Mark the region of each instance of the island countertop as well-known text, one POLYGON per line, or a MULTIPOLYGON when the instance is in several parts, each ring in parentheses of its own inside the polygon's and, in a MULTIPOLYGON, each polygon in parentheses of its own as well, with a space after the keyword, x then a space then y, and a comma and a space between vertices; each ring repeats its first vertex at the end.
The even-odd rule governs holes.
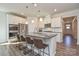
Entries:
POLYGON ((34 32, 32 33, 32 32, 25 35, 27 36, 34 37, 46 39, 49 39, 56 36, 58 34, 53 33, 41 32, 34 32))
MULTIPOLYGON (((47 47, 44 51, 45 53, 49 53, 51 55, 49 56, 54 56, 56 53, 56 38, 57 34, 55 33, 43 32, 32 32, 34 33, 29 33, 25 35, 33 38, 41 38, 43 42, 44 43, 48 45, 48 49, 47 47)), ((35 47, 34 50, 34 51, 38 53, 38 51, 35 47)), ((47 54, 43 54, 46 56, 47 56, 47 54)), ((42 53, 41 54, 42 56, 42 53)))

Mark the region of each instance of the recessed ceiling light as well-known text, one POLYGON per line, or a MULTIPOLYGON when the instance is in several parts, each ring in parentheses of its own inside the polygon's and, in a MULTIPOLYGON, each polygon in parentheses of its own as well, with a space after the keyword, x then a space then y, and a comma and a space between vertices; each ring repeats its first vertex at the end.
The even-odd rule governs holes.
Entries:
POLYGON ((37 5, 38 4, 34 3, 34 6, 37 7, 37 5))
POLYGON ((56 10, 58 9, 54 9, 54 12, 58 11, 56 10))

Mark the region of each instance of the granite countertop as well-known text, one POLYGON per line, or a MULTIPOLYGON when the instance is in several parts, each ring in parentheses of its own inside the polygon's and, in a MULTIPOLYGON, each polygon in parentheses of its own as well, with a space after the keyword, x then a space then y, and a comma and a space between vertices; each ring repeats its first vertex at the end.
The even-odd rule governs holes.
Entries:
POLYGON ((41 32, 36 32, 32 33, 26 34, 26 36, 36 37, 45 39, 49 39, 56 36, 58 34, 53 33, 41 32))

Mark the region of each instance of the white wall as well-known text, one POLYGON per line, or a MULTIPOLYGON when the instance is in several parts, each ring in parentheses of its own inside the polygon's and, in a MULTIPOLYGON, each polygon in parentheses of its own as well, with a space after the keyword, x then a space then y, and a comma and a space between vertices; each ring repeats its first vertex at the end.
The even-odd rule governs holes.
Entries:
POLYGON ((8 41, 7 40, 7 34, 8 36, 7 29, 7 15, 5 13, 1 12, 0 13, 0 43, 8 41))

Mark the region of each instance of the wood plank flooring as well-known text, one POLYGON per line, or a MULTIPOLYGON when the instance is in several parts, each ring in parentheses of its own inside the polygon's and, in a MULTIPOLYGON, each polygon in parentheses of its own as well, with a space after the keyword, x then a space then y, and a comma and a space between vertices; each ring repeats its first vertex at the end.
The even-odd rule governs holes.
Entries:
POLYGON ((63 42, 61 43, 57 43, 57 48, 56 53, 57 51, 56 56, 79 56, 79 51, 78 53, 79 47, 79 46, 77 46, 76 42, 77 44, 76 40, 77 39, 75 39, 70 35, 66 35, 65 37, 64 35, 63 42))
POLYGON ((79 49, 78 47, 77 49, 77 46, 70 47, 66 47, 63 43, 57 43, 57 44, 56 56, 79 56, 79 54, 77 53, 79 49))

